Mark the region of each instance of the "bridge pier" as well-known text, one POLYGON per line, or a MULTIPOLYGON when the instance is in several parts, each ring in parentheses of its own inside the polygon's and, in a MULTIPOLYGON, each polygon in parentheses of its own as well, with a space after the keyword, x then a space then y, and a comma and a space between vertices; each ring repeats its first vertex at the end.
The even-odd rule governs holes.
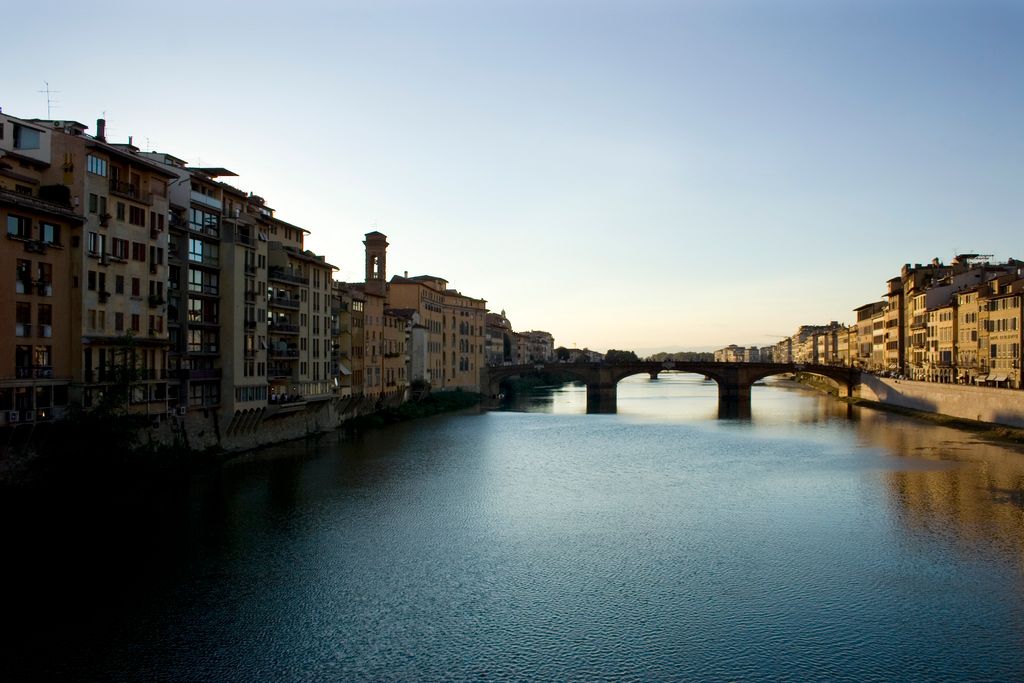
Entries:
POLYGON ((613 414, 617 412, 617 385, 614 383, 600 383, 598 384, 587 384, 587 405, 586 410, 587 414, 613 414))
POLYGON ((748 376, 745 369, 735 368, 728 368, 721 378, 717 378, 719 399, 719 418, 745 418, 750 416, 751 394, 751 388, 753 383, 748 376))

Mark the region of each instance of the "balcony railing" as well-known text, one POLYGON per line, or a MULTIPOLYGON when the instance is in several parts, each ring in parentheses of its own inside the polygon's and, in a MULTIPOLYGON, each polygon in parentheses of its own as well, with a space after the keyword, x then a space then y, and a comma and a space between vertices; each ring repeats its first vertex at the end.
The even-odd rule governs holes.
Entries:
POLYGON ((109 182, 109 191, 113 194, 134 200, 143 203, 152 204, 152 193, 142 193, 139 187, 134 184, 121 181, 115 178, 111 178, 109 182))
POLYGON ((257 293, 254 291, 246 291, 244 294, 245 301, 250 302, 255 302, 257 299, 257 293))
POLYGON ((178 372, 178 378, 182 380, 204 380, 217 379, 221 378, 222 372, 221 368, 208 368, 194 369, 180 369, 178 372))
POLYGON ((299 309, 300 305, 300 301, 297 299, 282 297, 278 297, 271 297, 269 302, 271 306, 275 306, 285 308, 299 309))
POLYGON ((20 379, 29 378, 53 378, 53 370, 52 366, 34 365, 32 366, 20 366, 16 367, 16 377, 20 379))
POLYGON ((188 291, 208 295, 213 295, 215 296, 219 294, 219 287, 216 285, 194 283, 190 282, 188 285, 188 291))
POLYGON ((272 347, 268 350, 268 356, 272 358, 299 358, 299 353, 298 349, 276 349, 272 347))
POLYGON ((271 267, 268 272, 268 279, 291 283, 308 285, 309 281, 309 277, 303 277, 300 275, 289 272, 283 268, 279 267, 271 267))
POLYGON ((193 190, 190 196, 191 201, 216 210, 218 212, 222 210, 222 202, 218 199, 193 190))
POLYGON ((219 257, 206 255, 194 254, 188 254, 188 261, 193 264, 197 264, 208 267, 219 267, 219 257))
POLYGON ((271 323, 267 326, 269 330, 277 332, 298 334, 299 330, 299 326, 288 323, 271 323))
POLYGON ((267 369, 267 377, 273 379, 291 378, 293 374, 293 368, 289 366, 273 365, 268 364, 267 369))

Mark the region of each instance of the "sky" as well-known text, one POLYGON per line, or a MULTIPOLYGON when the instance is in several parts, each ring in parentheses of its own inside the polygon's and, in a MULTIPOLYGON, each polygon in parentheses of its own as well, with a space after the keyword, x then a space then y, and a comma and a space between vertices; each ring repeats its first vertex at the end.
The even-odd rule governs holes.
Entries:
POLYGON ((852 309, 879 298, 901 266, 971 252, 1024 259, 1024 2, 719 0, 715 2, 489 1, 274 2, 74 3, 57 0, 21 17, 0 43, 0 108, 13 116, 47 118, 46 82, 53 91, 50 118, 94 123, 105 115, 108 139, 172 154, 195 165, 224 166, 239 174, 230 184, 265 197, 280 218, 311 230, 306 246, 338 266, 338 280, 363 280, 363 234, 376 229, 389 236, 388 274, 430 274, 506 313, 516 330, 548 329, 558 345, 650 351, 770 344, 804 324, 853 321, 852 309))

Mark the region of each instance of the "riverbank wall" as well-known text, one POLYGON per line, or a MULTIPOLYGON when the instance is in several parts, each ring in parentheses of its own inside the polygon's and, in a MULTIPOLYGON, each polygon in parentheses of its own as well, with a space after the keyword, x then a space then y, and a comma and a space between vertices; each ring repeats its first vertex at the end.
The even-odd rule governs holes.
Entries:
POLYGON ((1024 428, 1024 392, 1006 389, 903 380, 879 377, 865 373, 861 377, 861 383, 853 389, 853 397, 907 409, 940 414, 968 420, 1024 428))
POLYGON ((202 412, 194 411, 183 417, 172 416, 149 430, 148 439, 159 444, 178 444, 191 451, 200 451, 213 449, 231 452, 241 452, 272 444, 303 438, 335 430, 343 426, 350 420, 400 406, 404 402, 401 394, 378 399, 360 396, 280 404, 236 413, 225 424, 216 411, 202 412))

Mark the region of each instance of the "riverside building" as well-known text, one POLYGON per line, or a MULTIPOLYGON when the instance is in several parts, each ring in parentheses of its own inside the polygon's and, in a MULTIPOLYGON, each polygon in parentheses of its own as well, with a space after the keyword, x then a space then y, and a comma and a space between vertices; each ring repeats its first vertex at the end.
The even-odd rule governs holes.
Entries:
MULTIPOLYGON (((71 338, 73 334, 72 309, 77 297, 71 287, 72 241, 81 241, 82 232, 81 197, 76 207, 68 187, 55 181, 50 172, 54 165, 52 145, 54 126, 0 114, 0 221, 6 228, 6 236, 0 249, 0 268, 9 274, 7 287, 0 299, 0 318, 10 321, 7 334, 0 335, 0 426, 45 420, 64 415, 69 399, 69 387, 73 379, 71 338)), ((64 171, 64 157, 56 157, 57 170, 64 171)))

